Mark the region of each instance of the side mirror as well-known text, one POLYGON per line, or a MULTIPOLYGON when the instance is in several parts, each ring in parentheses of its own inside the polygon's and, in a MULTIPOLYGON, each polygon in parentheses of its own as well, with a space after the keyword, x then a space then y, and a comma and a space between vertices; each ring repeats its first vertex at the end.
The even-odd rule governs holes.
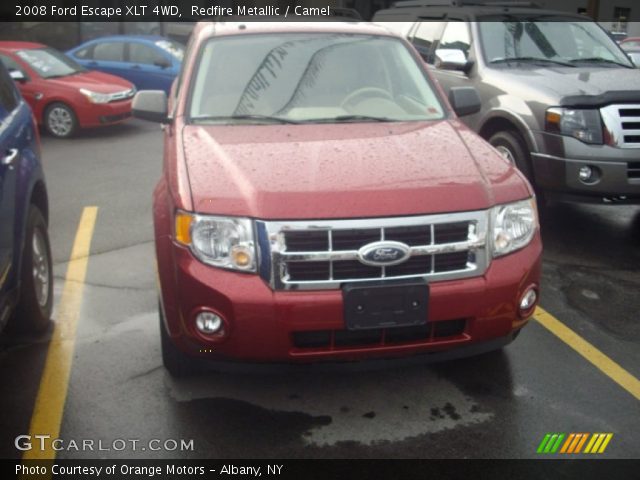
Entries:
POLYGON ((476 89, 472 87, 452 87, 449 93, 449 101, 456 114, 461 117, 478 113, 481 109, 481 101, 476 89))
POLYGON ((132 113, 134 117, 145 120, 161 123, 168 123, 168 105, 167 96, 165 92, 161 90, 146 90, 137 92, 133 100, 132 107, 132 113))
POLYGON ((21 82, 26 82, 27 78, 22 71, 13 69, 9 71, 10 76, 14 81, 21 82))
POLYGON ((435 62, 435 67, 440 69, 449 70, 457 70, 467 72, 472 65, 472 62, 468 61, 464 52, 458 49, 436 49, 435 54, 436 59, 435 62))

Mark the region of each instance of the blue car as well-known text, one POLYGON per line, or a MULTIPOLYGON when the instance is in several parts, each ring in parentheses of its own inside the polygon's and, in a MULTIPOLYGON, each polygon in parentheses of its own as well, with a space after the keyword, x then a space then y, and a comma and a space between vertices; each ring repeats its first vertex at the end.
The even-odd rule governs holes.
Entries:
POLYGON ((46 330, 49 324, 53 300, 53 285, 51 255, 48 233, 48 217, 49 213, 47 191, 40 156, 39 136, 32 112, 21 96, 4 66, 0 61, 0 330, 6 327, 16 332, 38 333, 46 330))
POLYGON ((184 53, 184 46, 174 40, 160 36, 129 35, 102 37, 89 41, 72 49, 67 52, 74 60, 86 68, 116 75, 132 82, 138 90, 163 90, 168 93, 173 81, 178 74, 184 53))

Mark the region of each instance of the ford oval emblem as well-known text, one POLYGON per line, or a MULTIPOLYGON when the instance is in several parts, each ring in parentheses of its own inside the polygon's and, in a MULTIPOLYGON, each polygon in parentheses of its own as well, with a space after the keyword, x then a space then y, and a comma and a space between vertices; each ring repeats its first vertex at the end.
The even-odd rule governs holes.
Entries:
POLYGON ((410 255, 410 247, 404 243, 392 241, 380 241, 368 244, 359 249, 358 254, 358 258, 361 263, 372 266, 388 266, 400 264, 408 259, 410 255))

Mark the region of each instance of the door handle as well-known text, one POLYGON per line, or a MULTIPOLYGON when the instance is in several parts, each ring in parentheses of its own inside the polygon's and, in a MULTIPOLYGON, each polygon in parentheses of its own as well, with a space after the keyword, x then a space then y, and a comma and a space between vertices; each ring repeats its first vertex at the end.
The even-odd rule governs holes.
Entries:
POLYGON ((130 68, 132 69, 135 70, 139 70, 142 68, 138 65, 134 65, 130 68))
POLYGON ((7 166, 11 166, 13 163, 17 158, 19 153, 19 149, 10 149, 6 151, 6 155, 2 158, 2 165, 7 166))

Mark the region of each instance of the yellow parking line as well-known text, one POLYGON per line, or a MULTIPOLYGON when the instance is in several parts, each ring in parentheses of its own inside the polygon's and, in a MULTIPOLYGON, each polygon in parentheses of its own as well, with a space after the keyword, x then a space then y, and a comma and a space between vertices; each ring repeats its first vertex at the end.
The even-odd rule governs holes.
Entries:
POLYGON ((537 307, 534 318, 542 325, 581 355, 615 382, 640 401, 640 381, 593 345, 588 342, 549 313, 540 307, 537 307))
MULTIPOLYGON (((35 435, 50 435, 52 440, 58 437, 68 388, 68 384, 75 345, 76 329, 79 317, 90 249, 98 208, 85 206, 79 223, 65 279, 63 292, 57 311, 57 320, 49 348, 30 425, 29 433, 33 439, 35 435)), ((22 460, 42 460, 55 458, 55 451, 48 441, 44 450, 37 448, 25 451, 22 460)), ((33 446, 40 446, 39 442, 34 441, 33 446)))

